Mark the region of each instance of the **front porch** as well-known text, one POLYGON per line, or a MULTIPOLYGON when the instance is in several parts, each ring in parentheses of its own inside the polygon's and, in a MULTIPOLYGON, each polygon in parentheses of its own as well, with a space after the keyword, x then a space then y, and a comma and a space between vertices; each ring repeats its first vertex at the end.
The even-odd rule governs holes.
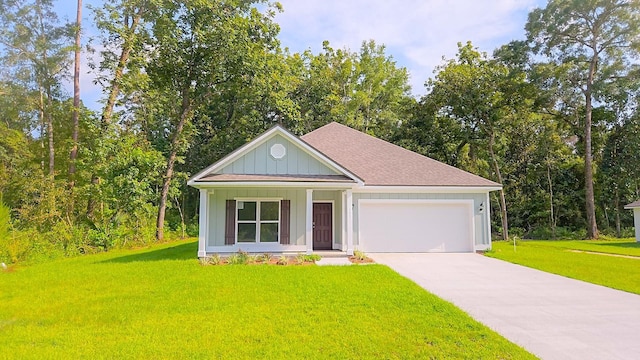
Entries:
POLYGON ((312 188, 304 186, 310 184, 293 184, 299 186, 272 186, 262 183, 251 186, 200 188, 200 223, 198 256, 202 258, 215 254, 226 254, 241 251, 252 253, 291 254, 299 253, 318 254, 324 257, 345 257, 353 254, 353 197, 351 188, 352 184, 343 184, 330 186, 319 184, 312 188))

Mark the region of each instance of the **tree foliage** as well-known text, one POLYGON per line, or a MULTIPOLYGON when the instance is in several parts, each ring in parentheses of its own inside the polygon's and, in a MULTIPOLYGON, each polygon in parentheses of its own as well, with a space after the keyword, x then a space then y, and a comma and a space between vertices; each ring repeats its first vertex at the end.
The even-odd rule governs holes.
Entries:
POLYGON ((359 49, 334 48, 325 40, 320 52, 293 53, 280 47, 275 16, 281 5, 258 0, 119 0, 95 5, 82 27, 95 26, 100 47, 91 66, 104 93, 101 109, 87 109, 80 100, 82 93, 69 94, 64 87, 72 78, 71 60, 79 46, 90 42, 87 34, 59 19, 51 0, 0 0, 0 188, 3 231, 12 241, 0 242, 0 261, 18 261, 92 252, 174 236, 177 228, 192 235, 197 234, 198 192, 185 186, 187 178, 278 123, 300 136, 333 120, 501 183, 504 191, 491 196, 493 228, 505 238, 511 235, 537 238, 592 237, 599 231, 624 237, 633 221, 623 205, 640 197, 640 131, 638 59, 639 4, 638 0, 551 0, 545 8, 532 10, 526 25, 527 39, 513 41, 496 49, 491 56, 468 43, 459 44, 457 57, 444 61, 426 83, 427 93, 418 100, 411 94, 408 70, 399 65, 384 45, 372 40, 363 41, 359 49))

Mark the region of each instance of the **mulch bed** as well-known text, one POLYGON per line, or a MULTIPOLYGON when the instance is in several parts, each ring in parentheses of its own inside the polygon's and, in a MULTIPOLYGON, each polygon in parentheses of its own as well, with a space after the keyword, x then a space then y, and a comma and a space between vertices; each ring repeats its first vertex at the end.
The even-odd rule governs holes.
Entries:
POLYGON ((376 262, 372 259, 368 257, 363 258, 365 259, 354 257, 356 256, 350 256, 349 259, 352 263, 361 264, 366 264, 373 263, 376 262))

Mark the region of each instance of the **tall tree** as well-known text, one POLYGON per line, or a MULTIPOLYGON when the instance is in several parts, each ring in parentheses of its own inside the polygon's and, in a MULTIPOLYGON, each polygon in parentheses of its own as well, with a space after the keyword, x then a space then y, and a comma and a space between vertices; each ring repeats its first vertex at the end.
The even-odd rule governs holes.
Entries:
MULTIPOLYGON (((505 65, 480 52, 469 42, 459 45, 457 59, 450 60, 438 68, 437 76, 427 82, 428 93, 423 100, 436 116, 447 118, 460 124, 465 133, 463 140, 470 145, 470 149, 481 149, 486 152, 494 180, 506 186, 501 167, 503 163, 501 153, 505 151, 505 143, 506 129, 513 127, 527 119, 531 110, 529 100, 525 91, 525 75, 521 72, 513 72, 505 65)), ((504 188, 500 193, 499 202, 502 226, 502 234, 505 241, 509 237, 508 230, 507 205, 504 188)))
POLYGON ((60 94, 61 81, 69 65, 69 59, 68 54, 71 34, 69 24, 60 24, 51 0, 18 1, 0 1, 0 29, 1 59, 4 66, 5 76, 22 79, 30 88, 33 100, 38 105, 41 127, 39 131, 44 149, 45 138, 48 145, 48 174, 53 177, 55 170, 54 121, 53 111, 54 103, 60 94))
POLYGON ((77 9, 75 29, 74 67, 73 83, 74 85, 73 104, 72 119, 73 126, 72 135, 72 147, 70 153, 70 157, 68 174, 69 180, 69 187, 72 191, 75 184, 76 162, 78 150, 79 115, 80 111, 80 73, 81 51, 81 31, 82 9, 82 0, 77 0, 77 9))
POLYGON ((333 49, 326 40, 323 44, 323 52, 315 56, 309 50, 299 56, 302 63, 302 79, 293 95, 299 105, 305 131, 310 131, 331 121, 336 121, 385 139, 389 139, 400 123, 405 118, 415 101, 410 95, 409 76, 406 68, 399 67, 391 56, 387 55, 385 47, 371 40, 363 42, 359 52, 352 52, 348 49, 333 49))
MULTIPOLYGON (((123 88, 127 86, 128 81, 133 87, 139 79, 135 79, 143 66, 144 46, 149 40, 148 35, 148 24, 146 24, 144 16, 150 13, 149 9, 153 6, 151 1, 145 0, 121 0, 115 3, 105 3, 99 8, 92 8, 97 28, 102 31, 104 49, 101 53, 100 70, 107 75, 99 79, 107 98, 100 117, 104 128, 111 123, 114 108, 123 88)), ((151 24, 154 19, 148 19, 151 24)))
POLYGON ((563 84, 576 93, 581 94, 583 99, 580 105, 584 107, 584 151, 585 201, 587 224, 587 238, 598 238, 598 230, 595 209, 592 140, 592 119, 594 102, 602 99, 603 94, 611 83, 628 75, 630 67, 628 63, 629 59, 637 55, 640 48, 640 0, 551 0, 544 9, 536 9, 530 13, 526 26, 527 36, 536 53, 545 55, 558 68, 554 73, 564 78, 563 84))
POLYGON ((158 9, 158 17, 153 27, 153 39, 146 69, 149 79, 149 90, 146 96, 147 105, 154 113, 154 121, 159 122, 156 135, 160 135, 163 149, 167 156, 167 162, 163 177, 158 209, 156 238, 161 241, 164 236, 164 223, 168 197, 175 166, 189 145, 189 139, 192 132, 192 119, 219 89, 220 85, 242 76, 250 76, 254 67, 261 67, 264 51, 277 48, 275 37, 279 29, 272 19, 275 14, 270 6, 263 14, 256 9, 254 1, 203 1, 190 2, 166 1, 163 7, 158 9))

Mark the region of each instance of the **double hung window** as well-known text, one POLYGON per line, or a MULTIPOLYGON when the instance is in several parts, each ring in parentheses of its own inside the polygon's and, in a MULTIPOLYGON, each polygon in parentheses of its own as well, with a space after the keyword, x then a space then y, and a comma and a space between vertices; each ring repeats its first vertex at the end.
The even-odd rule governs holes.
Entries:
POLYGON ((272 200, 238 200, 236 208, 237 222, 237 243, 277 243, 279 238, 280 210, 280 201, 272 200))

